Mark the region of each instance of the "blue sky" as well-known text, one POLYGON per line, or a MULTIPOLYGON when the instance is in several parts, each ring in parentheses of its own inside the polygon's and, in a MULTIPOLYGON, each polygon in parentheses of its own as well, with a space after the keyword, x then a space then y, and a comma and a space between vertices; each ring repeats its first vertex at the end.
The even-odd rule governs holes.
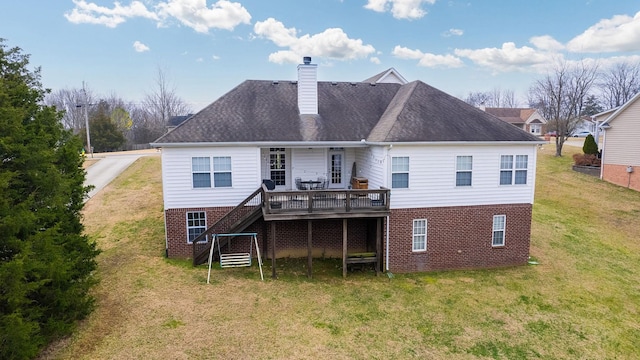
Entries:
POLYGON ((464 97, 471 91, 513 90, 524 103, 528 87, 546 72, 554 61, 598 61, 602 68, 623 60, 640 62, 640 4, 636 1, 588 0, 341 0, 240 0, 236 1, 188 0, 54 0, 1 0, 0 35, 8 46, 18 46, 31 56, 31 66, 41 66, 45 88, 81 88, 84 80, 97 96, 115 94, 127 100, 136 102, 153 89, 158 68, 162 68, 177 94, 197 111, 247 79, 272 80, 293 80, 296 76, 296 65, 308 54, 318 66, 318 78, 322 81, 360 81, 392 67, 410 81, 418 79, 455 96, 464 97))

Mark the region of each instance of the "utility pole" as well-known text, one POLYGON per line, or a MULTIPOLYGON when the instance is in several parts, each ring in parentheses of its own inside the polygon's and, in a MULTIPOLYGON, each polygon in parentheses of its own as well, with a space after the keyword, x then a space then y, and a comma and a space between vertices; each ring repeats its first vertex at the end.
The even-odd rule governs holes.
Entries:
POLYGON ((89 151, 92 159, 93 157, 93 150, 91 146, 90 136, 90 132, 88 116, 88 101, 87 94, 85 88, 85 83, 83 80, 83 83, 84 103, 82 106, 84 107, 86 132, 87 142, 87 151, 89 151))

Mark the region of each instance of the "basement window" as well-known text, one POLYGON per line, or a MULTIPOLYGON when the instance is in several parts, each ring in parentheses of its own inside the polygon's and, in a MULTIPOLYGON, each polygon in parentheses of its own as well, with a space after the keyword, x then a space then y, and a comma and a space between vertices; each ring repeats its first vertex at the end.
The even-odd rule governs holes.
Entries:
MULTIPOLYGON (((206 213, 203 211, 199 211, 197 212, 187 212, 186 216, 187 226, 187 243, 191 244, 196 237, 203 233, 206 229, 206 213)), ((203 240, 198 243, 203 243, 207 241, 206 238, 203 240)))

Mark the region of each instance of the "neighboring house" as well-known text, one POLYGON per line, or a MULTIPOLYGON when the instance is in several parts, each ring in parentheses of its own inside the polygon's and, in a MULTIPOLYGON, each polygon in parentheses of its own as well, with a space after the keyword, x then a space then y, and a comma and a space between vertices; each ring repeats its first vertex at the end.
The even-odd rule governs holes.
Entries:
POLYGON ((167 132, 171 131, 188 119, 188 118, 192 116, 194 114, 188 114, 186 115, 174 116, 169 119, 167 126, 167 132))
POLYGON ((547 121, 536 109, 528 108, 484 108, 485 111, 499 118, 504 121, 513 125, 527 132, 540 137, 543 133, 543 125, 547 125, 547 121))
MULTIPOLYGON (((169 257, 194 257, 195 264, 206 261, 213 233, 256 232, 265 255, 273 261, 281 257, 308 257, 310 274, 312 257, 337 257, 343 259, 343 274, 348 263, 370 261, 393 272, 496 267, 526 264, 529 255, 530 231, 536 172, 536 151, 539 139, 421 81, 406 82, 393 68, 364 82, 317 82, 317 66, 307 58, 298 67, 298 81, 245 81, 151 145, 162 148, 162 164, 167 253, 169 257), (317 183, 319 189, 305 190, 317 183)), ((238 251, 242 241, 232 241, 236 249, 221 251, 238 251)))
MULTIPOLYGON (((640 191, 640 92, 630 100, 618 108, 608 117, 603 121, 598 128, 604 132, 601 165, 601 179, 625 187, 640 191)), ((601 118, 612 111, 608 111, 596 115, 597 118, 601 118)))

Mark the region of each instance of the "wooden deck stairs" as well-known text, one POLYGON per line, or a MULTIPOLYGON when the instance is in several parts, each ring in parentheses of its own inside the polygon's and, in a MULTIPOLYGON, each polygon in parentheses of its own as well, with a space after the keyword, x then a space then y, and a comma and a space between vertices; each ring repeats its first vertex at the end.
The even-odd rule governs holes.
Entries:
MULTIPOLYGON (((239 204, 231 210, 219 220, 194 239, 193 244, 193 265, 195 266, 207 262, 213 239, 213 235, 227 233, 239 233, 243 231, 263 216, 262 207, 263 189, 260 187, 239 204)), ((221 249, 233 238, 229 237, 223 237, 219 239, 221 249)), ((219 259, 218 249, 214 247, 214 259, 219 259)))

